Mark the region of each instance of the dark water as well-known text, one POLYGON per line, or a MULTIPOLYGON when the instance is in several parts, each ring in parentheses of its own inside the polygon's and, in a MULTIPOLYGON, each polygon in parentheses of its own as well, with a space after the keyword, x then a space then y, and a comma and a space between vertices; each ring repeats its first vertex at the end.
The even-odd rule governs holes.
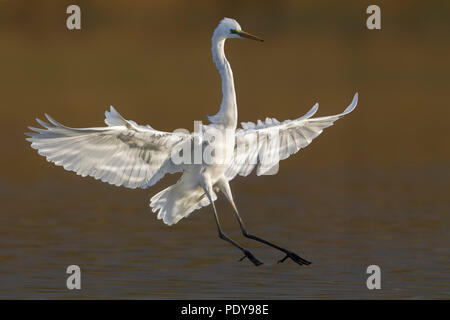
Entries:
POLYGON ((311 266, 301 267, 288 260, 281 264, 275 262, 283 256, 280 252, 242 238, 228 206, 223 200, 219 201, 218 209, 229 235, 247 246, 265 264, 256 268, 249 261, 236 262, 242 256, 237 250, 218 238, 210 208, 205 208, 170 228, 157 220, 146 206, 150 194, 146 191, 128 191, 104 185, 95 181, 74 177, 37 182, 22 190, 2 186, 11 194, 8 210, 1 215, 0 233, 2 237, 0 248, 0 298, 168 298, 273 298, 277 299, 322 298, 378 299, 385 298, 450 298, 450 275, 449 222, 450 200, 448 196, 450 171, 448 167, 398 169, 382 169, 372 170, 353 168, 287 170, 282 170, 278 176, 237 179, 232 185, 238 205, 250 230, 254 233, 290 248, 313 262, 311 266), (80 265, 82 272, 82 291, 66 290, 66 267, 72 264, 80 265), (366 289, 366 267, 373 264, 379 265, 382 273, 382 290, 366 289), (27 202, 27 213, 17 209, 15 203, 27 202))

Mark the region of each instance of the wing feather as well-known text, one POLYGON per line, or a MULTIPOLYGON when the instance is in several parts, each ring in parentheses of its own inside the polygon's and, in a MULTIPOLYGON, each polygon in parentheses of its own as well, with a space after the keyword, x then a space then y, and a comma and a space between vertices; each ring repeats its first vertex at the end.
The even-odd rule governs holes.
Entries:
POLYGON ((32 133, 26 133, 33 149, 37 149, 39 154, 59 166, 63 166, 66 170, 73 171, 82 176, 90 176, 102 181, 118 186, 124 186, 130 188, 145 188, 154 184, 166 174, 182 171, 184 167, 175 165, 170 158, 172 149, 190 139, 192 135, 178 132, 173 133, 158 131, 149 126, 140 126, 133 121, 125 120, 112 106, 109 111, 105 112, 107 127, 81 128, 71 128, 61 124, 46 114, 48 122, 36 119, 41 128, 28 127, 32 133))
POLYGON ((257 175, 265 175, 277 173, 273 169, 277 167, 279 161, 287 158, 308 145, 328 127, 332 125, 336 120, 353 111, 357 105, 358 97, 358 93, 356 93, 351 103, 342 113, 330 116, 311 118, 318 111, 318 104, 316 104, 303 116, 294 120, 288 120, 281 122, 273 118, 268 118, 263 122, 258 120, 256 124, 251 122, 242 123, 242 129, 236 130, 236 145, 233 160, 226 173, 227 178, 232 179, 238 174, 244 176, 250 174, 256 166, 257 168, 257 175), (256 146, 256 148, 249 148, 246 146, 256 146))

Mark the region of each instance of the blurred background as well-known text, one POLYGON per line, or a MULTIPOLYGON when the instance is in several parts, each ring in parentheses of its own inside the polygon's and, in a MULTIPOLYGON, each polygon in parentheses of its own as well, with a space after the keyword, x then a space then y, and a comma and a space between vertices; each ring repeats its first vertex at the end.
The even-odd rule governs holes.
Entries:
POLYGON ((450 156, 449 139, 450 5, 449 1, 344 1, 126 1, 49 1, 1 0, 0 5, 1 72, 0 81, 2 128, 0 243, 0 298, 218 298, 263 298, 286 299, 313 298, 387 299, 394 298, 450 298, 449 201, 450 156), (226 53, 234 72, 240 121, 255 121, 268 116, 283 120, 301 117, 316 102, 320 102, 319 116, 340 113, 349 104, 356 90, 360 94, 356 111, 336 123, 305 149, 281 163, 277 176, 237 178, 231 183, 237 205, 251 232, 292 249, 314 263, 302 268, 289 261, 276 265, 281 253, 242 238, 225 200, 218 200, 218 209, 228 234, 251 250, 265 265, 256 269, 247 261, 237 263, 241 253, 217 237, 211 208, 203 208, 171 228, 162 224, 148 208, 149 197, 176 181, 177 176, 170 176, 148 190, 127 190, 75 175, 45 161, 29 145, 23 133, 46 113, 70 127, 103 126, 104 112, 111 104, 126 118, 168 132, 182 127, 193 131, 193 121, 216 113, 221 102, 220 78, 211 60, 210 43, 213 30, 224 16, 237 19, 244 30, 266 39, 264 43, 230 39, 226 44, 226 53), (71 291, 66 289, 66 268, 75 263, 82 269, 82 291, 71 291), (66 7, 72 3, 81 6, 81 31, 71 31, 66 28, 66 7), (382 290, 366 289, 366 267, 372 264, 381 266, 382 290), (366 7, 372 3, 381 7, 381 30, 366 29, 366 7))

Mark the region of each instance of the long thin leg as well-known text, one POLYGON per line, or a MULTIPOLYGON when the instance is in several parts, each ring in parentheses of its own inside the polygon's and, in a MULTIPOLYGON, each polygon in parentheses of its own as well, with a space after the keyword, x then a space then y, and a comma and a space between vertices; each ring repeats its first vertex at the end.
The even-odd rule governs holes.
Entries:
POLYGON ((205 186, 204 189, 213 207, 215 219, 218 231, 219 238, 220 238, 230 243, 239 249, 244 253, 244 257, 243 257, 238 261, 241 261, 246 258, 247 258, 256 266, 258 266, 262 264, 264 264, 258 260, 252 253, 227 236, 227 235, 222 232, 217 212, 215 206, 213 199, 212 201, 211 192, 212 188, 208 188, 208 186, 205 186))
POLYGON ((234 203, 231 192, 228 182, 224 182, 222 181, 220 185, 221 189, 231 204, 233 208, 235 216, 240 226, 242 232, 245 237, 258 241, 281 251, 287 255, 278 261, 278 263, 282 263, 288 258, 292 259, 295 262, 300 265, 308 265, 312 263, 304 259, 299 256, 293 252, 270 242, 266 240, 250 234, 246 231, 245 225, 234 203))
POLYGON ((291 251, 270 242, 266 240, 250 234, 247 232, 244 224, 237 210, 234 211, 234 212, 237 219, 240 225, 241 230, 244 236, 251 239, 255 240, 270 246, 279 250, 285 253, 287 255, 286 256, 278 261, 278 263, 282 263, 283 262, 288 258, 292 259, 292 260, 300 265, 307 265, 311 264, 311 262, 304 259, 299 256, 295 253, 291 251))

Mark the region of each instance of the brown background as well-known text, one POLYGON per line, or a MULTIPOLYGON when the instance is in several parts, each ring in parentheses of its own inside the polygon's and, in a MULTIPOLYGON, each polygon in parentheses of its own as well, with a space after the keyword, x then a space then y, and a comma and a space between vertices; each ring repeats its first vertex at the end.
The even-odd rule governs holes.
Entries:
MULTIPOLYGON (((380 297, 448 297, 448 228, 450 160, 449 131, 450 42, 449 1, 377 1, 382 10, 382 30, 369 31, 365 26, 367 1, 290 1, 76 1, 82 11, 82 31, 67 31, 65 9, 72 1, 0 1, 0 100, 2 120, 1 195, 0 255, 1 269, 0 296, 7 297, 217 297, 316 297, 372 297, 365 288, 365 267, 370 263, 390 265, 391 283, 380 297), (213 30, 223 16, 237 18, 244 30, 265 38, 264 44, 240 40, 228 40, 225 49, 235 75, 240 121, 254 121, 270 116, 284 121, 304 114, 316 102, 320 103, 318 116, 339 113, 348 105, 357 90, 360 102, 355 112, 335 124, 306 149, 281 163, 279 176, 239 178, 232 184, 237 202, 252 227, 262 235, 302 251, 319 265, 300 275, 295 265, 275 265, 254 275, 250 284, 239 278, 252 267, 234 262, 239 253, 216 238, 209 207, 168 229, 148 213, 147 198, 177 179, 171 176, 149 190, 123 190, 55 168, 34 152, 22 135, 45 112, 71 127, 102 126, 105 110, 112 104, 127 118, 168 132, 181 127, 193 130, 193 120, 206 121, 206 115, 217 112, 221 97, 219 77, 211 60, 210 41, 213 30), (82 294, 64 291, 65 266, 75 263, 91 271, 86 278, 98 291, 86 286, 82 294), (157 280, 139 272, 156 263, 158 256, 157 280), (254 284, 267 277, 274 280, 269 291, 254 284), (221 250, 215 261, 201 255, 210 250, 221 250), (341 287, 320 281, 326 274, 340 283, 341 287), (309 290, 297 290, 295 278, 300 277, 309 290), (204 284, 192 274, 212 275, 204 284), (430 280, 420 275, 420 270, 436 275, 430 280), (224 275, 221 284, 213 275, 219 271, 224 275), (180 264, 191 273, 191 278, 179 270, 180 264), (121 270, 127 264, 139 269, 121 270), (351 256, 351 268, 345 262, 351 256)), ((225 216, 225 225, 242 242, 225 203, 219 201, 219 209, 225 216)), ((258 246, 259 255, 275 262, 275 252, 258 246)), ((250 248, 258 245, 245 242, 250 248)))

